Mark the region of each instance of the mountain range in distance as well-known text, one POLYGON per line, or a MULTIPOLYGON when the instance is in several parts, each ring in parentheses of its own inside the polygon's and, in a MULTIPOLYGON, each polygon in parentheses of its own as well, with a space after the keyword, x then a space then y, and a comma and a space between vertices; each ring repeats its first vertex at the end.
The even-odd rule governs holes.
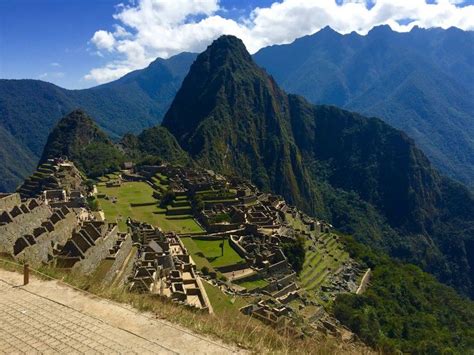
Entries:
MULTIPOLYGON (((472 188, 474 181, 474 34, 453 28, 424 30, 415 27, 410 33, 393 32, 388 26, 378 26, 364 36, 353 33, 344 36, 328 28, 287 45, 272 46, 262 49, 254 55, 255 61, 269 73, 288 92, 300 94, 313 103, 332 104, 371 116, 380 117, 391 125, 404 131, 414 139, 440 171, 472 188)), ((132 72, 113 82, 85 90, 66 90, 49 83, 36 80, 0 80, 0 142, 4 142, 0 154, 0 191, 12 191, 33 169, 39 159, 48 134, 58 119, 75 108, 82 108, 92 115, 103 129, 113 138, 118 138, 127 132, 138 133, 143 129, 159 123, 174 97, 197 54, 183 53, 167 59, 158 59, 144 69, 132 72), (18 164, 16 157, 22 157, 18 164)))
POLYGON ((12 191, 34 169, 40 158, 49 133, 60 118, 75 109, 81 108, 88 112, 112 139, 117 139, 129 132, 137 133, 160 122, 195 57, 195 54, 183 53, 166 60, 158 59, 145 69, 132 72, 113 82, 85 90, 67 90, 50 83, 37 80, 0 80, 0 191, 12 191))
POLYGON ((277 45, 264 48, 254 55, 256 62, 268 71, 286 91, 304 96, 311 102, 321 104, 332 104, 367 115, 379 117, 391 125, 402 130, 414 139, 441 172, 472 187, 474 183, 474 32, 450 28, 446 30, 435 28, 426 30, 415 27, 408 33, 394 32, 386 25, 373 28, 365 37, 354 33, 342 35, 327 27, 314 35, 301 38, 288 45, 277 45))

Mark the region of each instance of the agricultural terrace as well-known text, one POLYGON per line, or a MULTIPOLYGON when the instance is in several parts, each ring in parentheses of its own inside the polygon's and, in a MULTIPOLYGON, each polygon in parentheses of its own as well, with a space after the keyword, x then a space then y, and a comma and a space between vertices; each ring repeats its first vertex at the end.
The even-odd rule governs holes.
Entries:
POLYGON ((309 291, 317 291, 325 282, 328 276, 335 273, 342 265, 344 261, 348 259, 349 255, 343 248, 337 240, 337 236, 332 233, 325 233, 320 236, 318 243, 315 246, 312 241, 308 240, 306 244, 306 255, 302 270, 299 276, 300 286, 309 291))
POLYGON ((104 211, 106 219, 110 221, 118 221, 120 231, 127 231, 126 223, 127 217, 148 223, 161 228, 164 232, 173 231, 177 233, 198 233, 203 232, 202 228, 197 224, 192 215, 176 213, 173 215, 167 215, 167 208, 160 208, 158 200, 153 197, 153 188, 144 182, 124 182, 121 186, 115 187, 106 187, 105 182, 100 182, 97 187, 98 191, 98 199, 100 207, 104 211))

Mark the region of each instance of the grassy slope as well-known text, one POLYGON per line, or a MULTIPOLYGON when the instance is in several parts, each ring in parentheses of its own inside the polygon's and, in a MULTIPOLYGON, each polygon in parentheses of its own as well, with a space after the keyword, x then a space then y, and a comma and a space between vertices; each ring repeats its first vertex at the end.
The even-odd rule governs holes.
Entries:
POLYGON ((237 281, 236 283, 240 286, 241 286, 249 290, 252 290, 258 288, 262 288, 268 285, 269 284, 268 281, 267 281, 263 279, 255 279, 255 280, 239 282, 237 281))

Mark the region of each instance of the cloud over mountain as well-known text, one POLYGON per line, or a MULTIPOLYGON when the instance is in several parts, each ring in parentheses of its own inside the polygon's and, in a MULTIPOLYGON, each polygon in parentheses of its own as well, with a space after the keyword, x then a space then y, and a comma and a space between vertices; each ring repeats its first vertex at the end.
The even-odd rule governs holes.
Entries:
POLYGON ((270 7, 252 9, 249 15, 236 19, 226 18, 227 10, 220 5, 219 0, 139 0, 131 5, 120 5, 114 17, 117 22, 115 31, 97 30, 90 41, 102 55, 108 55, 110 59, 105 66, 92 69, 85 78, 101 83, 115 79, 132 70, 144 67, 157 57, 165 58, 184 51, 200 52, 214 39, 223 34, 232 34, 242 39, 251 53, 265 46, 292 42, 296 38, 313 33, 326 26, 330 26, 340 33, 349 33, 355 31, 363 35, 376 25, 387 24, 397 31, 408 31, 416 25, 423 28, 436 27, 447 28, 453 26, 466 30, 474 30, 474 5, 469 5, 457 0, 439 0, 428 3, 424 0, 285 0, 273 3, 270 7))

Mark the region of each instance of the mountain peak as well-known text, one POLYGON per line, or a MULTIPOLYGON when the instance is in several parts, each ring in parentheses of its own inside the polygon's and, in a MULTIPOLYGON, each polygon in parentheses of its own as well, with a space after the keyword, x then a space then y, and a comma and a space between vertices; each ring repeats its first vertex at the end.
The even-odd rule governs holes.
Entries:
POLYGON ((390 26, 391 25, 386 24, 382 24, 382 25, 375 26, 370 30, 368 34, 373 34, 371 35, 377 34, 382 35, 386 35, 391 33, 394 32, 390 26))
POLYGON ((97 127, 96 123, 92 120, 92 118, 82 109, 79 108, 72 111, 61 119, 58 123, 58 125, 60 125, 66 122, 71 122, 75 124, 76 125, 83 124, 92 126, 97 127))
POLYGON ((243 46, 245 48, 243 41, 239 38, 233 35, 222 35, 215 40, 214 40, 210 46, 229 47, 238 48, 243 46))
MULTIPOLYGON (((261 89, 274 86, 273 80, 269 79, 265 72, 254 63, 243 42, 236 37, 226 35, 218 38, 202 53, 197 57, 184 81, 163 121, 163 125, 169 129, 178 139, 179 143, 185 148, 190 144, 186 136, 191 135, 205 118, 211 118, 210 113, 218 108, 231 107, 231 110, 237 109, 235 102, 240 99, 247 98, 248 95, 239 96, 243 89, 254 90, 254 86, 258 84, 261 89)), ((228 117, 235 117, 233 114, 228 117)))
POLYGON ((200 57, 211 59, 210 62, 214 67, 224 65, 229 62, 235 64, 240 61, 248 62, 252 62, 251 56, 248 52, 242 40, 234 36, 230 35, 223 35, 218 38, 211 43, 207 48, 205 52, 198 56, 198 60, 195 62, 198 62, 200 57))
POLYGON ((324 34, 330 34, 334 35, 334 34, 338 35, 342 35, 341 34, 328 25, 322 28, 317 32, 315 33, 324 34))
POLYGON ((77 164, 78 168, 91 177, 102 175, 107 172, 118 170, 122 161, 122 155, 102 130, 97 125, 93 119, 84 111, 80 109, 76 109, 65 116, 59 121, 48 137, 40 162, 40 164, 46 162, 48 159, 66 156, 77 164))

